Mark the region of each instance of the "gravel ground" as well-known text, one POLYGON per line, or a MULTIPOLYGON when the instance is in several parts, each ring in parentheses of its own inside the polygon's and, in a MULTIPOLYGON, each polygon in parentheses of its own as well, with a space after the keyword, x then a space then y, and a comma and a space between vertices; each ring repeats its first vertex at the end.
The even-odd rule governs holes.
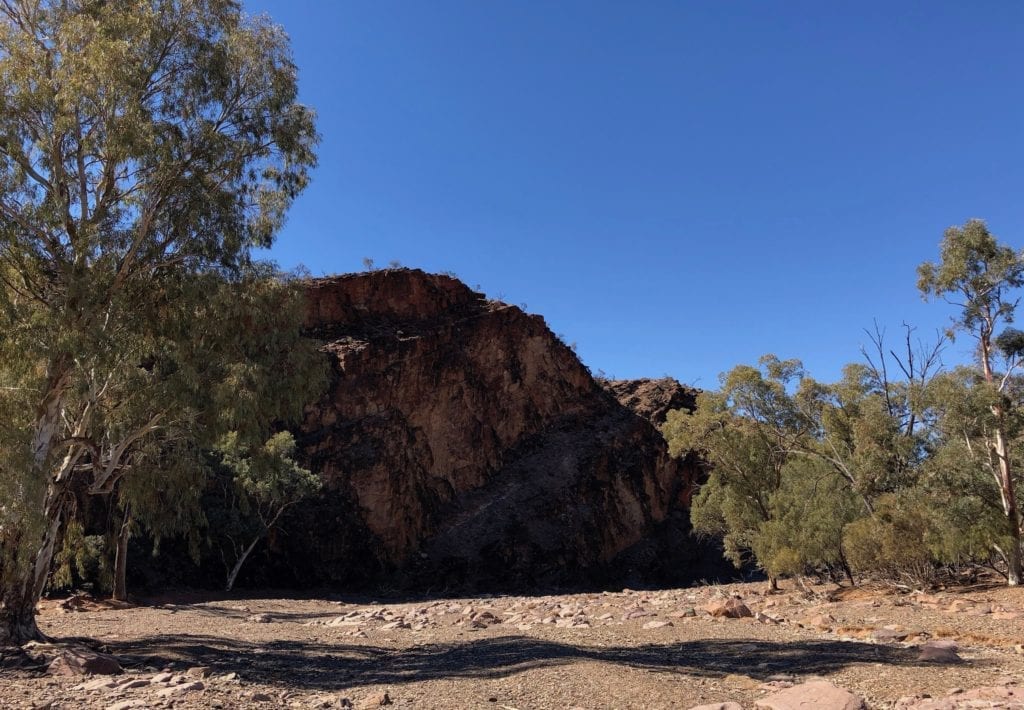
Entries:
POLYGON ((1017 707, 1014 682, 1024 683, 1024 590, 993 587, 901 594, 882 589, 818 587, 766 595, 764 584, 739 584, 686 589, 525 597, 511 596, 390 602, 361 599, 196 599, 193 595, 131 608, 112 608, 91 601, 43 602, 39 623, 56 644, 29 648, 30 657, 0 656, 0 708, 315 708, 320 707, 503 708, 686 708, 707 703, 733 701, 747 707, 779 690, 818 677, 856 693, 871 707, 915 706, 908 698, 943 698, 944 707, 1017 707), (32 658, 46 660, 75 643, 117 656, 126 673, 118 676, 53 676, 31 663, 32 658), (939 639, 956 641, 960 662, 919 660, 921 645, 939 639), (708 610, 738 596, 754 616, 739 618, 712 616, 708 610), (1001 687, 1001 700, 980 700, 978 688, 1001 687))

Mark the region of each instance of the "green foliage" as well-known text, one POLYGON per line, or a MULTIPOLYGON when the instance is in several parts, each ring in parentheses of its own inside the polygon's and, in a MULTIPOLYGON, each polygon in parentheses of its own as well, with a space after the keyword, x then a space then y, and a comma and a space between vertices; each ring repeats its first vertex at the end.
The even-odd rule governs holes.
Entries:
POLYGON ((905 351, 901 356, 884 344, 884 332, 877 327, 870 336, 874 351, 864 350, 865 362, 846 366, 841 381, 825 385, 806 376, 798 362, 764 356, 757 367, 739 366, 722 376, 720 391, 701 393, 695 412, 671 412, 663 429, 673 455, 695 451, 711 466, 708 478, 693 501, 692 520, 695 531, 723 537, 726 556, 738 565, 752 559, 773 578, 837 565, 863 573, 924 583, 934 579, 943 566, 1003 562, 1010 585, 1021 583, 1021 495, 1019 463, 1024 452, 1024 382, 1016 373, 1024 355, 1024 334, 1012 327, 996 333, 1015 316, 1016 290, 1024 285, 1024 254, 999 243, 977 219, 945 231, 939 262, 920 265, 918 287, 926 297, 943 297, 960 308, 952 330, 967 333, 978 342, 977 365, 941 372, 942 339, 930 346, 912 344, 913 329, 905 326, 905 351))
POLYGON ((928 499, 917 490, 901 495, 887 495, 880 498, 874 516, 864 517, 849 524, 844 531, 843 542, 850 565, 858 572, 878 575, 891 579, 905 580, 914 584, 928 583, 936 577, 936 563, 947 562, 940 556, 942 551, 941 534, 935 527, 938 518, 928 499))
POLYGON ((240 504, 243 510, 254 510, 261 521, 271 521, 276 517, 277 511, 295 501, 316 492, 320 486, 319 478, 300 466, 294 459, 296 446, 293 435, 285 430, 274 435, 256 450, 246 450, 235 431, 224 436, 215 449, 221 457, 221 463, 233 473, 236 486, 244 502, 240 504))
POLYGON ((89 587, 95 592, 111 589, 112 572, 109 548, 103 536, 95 535, 85 535, 83 526, 77 521, 72 521, 67 527, 62 547, 55 560, 55 568, 49 583, 50 589, 79 589, 89 587))
POLYGON ((947 298, 961 308, 961 313, 954 321, 952 332, 962 330, 971 333, 993 333, 998 321, 1012 322, 1016 301, 1009 296, 1012 291, 1024 285, 1024 254, 999 243, 982 220, 971 219, 961 227, 951 227, 945 232, 940 249, 939 263, 925 262, 918 267, 918 288, 925 297, 947 298))
POLYGON ((815 422, 815 436, 807 441, 806 450, 827 461, 861 498, 869 510, 874 497, 911 483, 921 450, 923 431, 911 429, 915 417, 921 415, 913 402, 916 393, 907 391, 904 383, 895 384, 878 379, 869 367, 852 363, 844 368, 843 379, 833 385, 824 385, 805 378, 797 396, 805 413, 815 422))
POLYGON ((299 501, 319 490, 321 484, 318 477, 300 466, 294 459, 296 444, 291 433, 284 431, 274 435, 259 447, 246 447, 236 432, 230 432, 221 439, 216 448, 219 468, 230 478, 230 483, 209 510, 215 521, 213 532, 227 571, 227 589, 231 590, 242 566, 260 539, 277 526, 286 510, 299 501))
MULTIPOLYGON (((799 361, 784 361, 765 355, 758 368, 740 366, 722 376, 722 389, 718 392, 706 392, 699 394, 694 412, 680 410, 669 413, 663 431, 673 455, 694 450, 713 466, 710 476, 693 501, 692 520, 695 530, 701 533, 723 536, 726 555, 738 568, 763 544, 766 527, 776 519, 777 511, 772 501, 784 486, 784 471, 809 431, 809 423, 786 388, 803 373, 799 361)), ((767 569, 771 564, 759 555, 758 562, 767 569)))
POLYGON ((937 264, 926 262, 920 266, 918 286, 925 297, 940 296, 960 308, 951 330, 966 332, 977 341, 977 389, 987 401, 987 416, 980 409, 973 412, 975 420, 983 425, 972 433, 965 428, 969 419, 957 404, 947 400, 953 423, 944 422, 944 428, 963 436, 969 452, 979 452, 971 458, 992 476, 1002 507, 1004 540, 991 542, 993 547, 1005 561, 1009 585, 1024 584, 1024 522, 1020 510, 1020 466, 1011 440, 1019 434, 1019 394, 1013 391, 1013 373, 1021 364, 1023 339, 1017 330, 996 333, 1002 326, 1012 322, 1019 299, 1014 294, 1024 283, 1024 253, 999 243, 981 220, 971 220, 961 227, 953 227, 946 231, 941 246, 941 261, 937 264), (999 354, 1004 356, 1003 371, 999 371, 999 354))
POLYGON ((859 500, 833 468, 821 460, 812 458, 795 458, 783 468, 782 484, 770 499, 771 519, 762 526, 752 546, 755 557, 770 576, 799 575, 815 569, 842 567, 845 563, 842 545, 842 532, 845 525, 864 512, 859 500))
MULTIPOLYGON (((297 342, 297 320, 279 332, 276 305, 295 315, 295 289, 249 256, 252 248, 270 246, 292 201, 308 183, 317 138, 312 111, 297 102, 296 72, 285 33, 265 17, 247 17, 234 0, 114 0, 107 2, 28 0, 0 8, 0 405, 0 492, 0 589, 7 612, 24 615, 39 592, 64 524, 73 512, 71 490, 106 495, 120 489, 142 507, 175 506, 174 489, 194 498, 188 467, 174 462, 172 451, 189 459, 231 429, 246 437, 265 437, 271 423, 290 414, 291 394, 275 383, 284 350, 297 342), (169 485, 156 497, 134 476, 169 485)), ((303 354, 282 379, 294 384, 308 358, 303 354)))

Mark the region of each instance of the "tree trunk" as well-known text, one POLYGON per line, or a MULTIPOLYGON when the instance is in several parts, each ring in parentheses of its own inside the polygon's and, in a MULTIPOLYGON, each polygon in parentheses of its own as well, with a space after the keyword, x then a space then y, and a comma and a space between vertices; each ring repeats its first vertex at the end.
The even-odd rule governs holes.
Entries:
POLYGON ((1009 453, 1001 423, 995 430, 995 452, 997 459, 1000 494, 1007 523, 1007 529, 1010 539, 1009 549, 1006 551, 1007 573, 1008 586, 1019 586, 1022 582, 1021 537, 1021 524, 1020 513, 1017 507, 1015 485, 1009 463, 1009 453))
POLYGON ((46 640, 35 621, 36 606, 43 593, 53 560, 63 529, 66 507, 62 496, 55 485, 48 490, 45 510, 46 522, 40 546, 33 557, 25 564, 19 564, 4 578, 3 606, 0 610, 0 644, 15 644, 20 645, 32 640, 46 640))
MULTIPOLYGON (((997 461, 997 478, 1010 541, 1009 548, 1006 552, 1008 586, 1018 586, 1022 583, 1021 520, 1016 501, 1015 483, 1010 463, 1009 452, 1006 439, 1006 411, 1002 405, 993 405, 991 410, 996 419, 994 450, 997 461)), ((984 379, 990 383, 995 383, 995 378, 991 363, 992 341, 991 343, 991 326, 980 336, 981 357, 984 379)), ((1002 386, 998 393, 1003 394, 1002 386)))
POLYGON ((33 640, 46 640, 35 621, 36 606, 42 595, 63 530, 68 504, 66 472, 62 469, 54 476, 48 468, 63 409, 63 395, 67 388, 70 375, 70 358, 57 358, 50 366, 46 393, 38 408, 31 446, 32 462, 28 475, 31 479, 48 480, 41 512, 43 531, 41 539, 33 540, 25 535, 25 530, 14 536, 14 545, 26 549, 12 551, 17 561, 8 569, 4 571, 2 595, 3 606, 0 610, 0 644, 21 644, 33 640), (34 548, 34 553, 29 557, 26 551, 34 548))
POLYGON ((29 641, 46 639, 36 623, 35 614, 35 601, 30 599, 30 595, 25 594, 23 590, 12 589, 5 592, 0 611, 0 646, 22 645, 29 641))
POLYGON ((126 578, 128 547, 130 536, 130 525, 131 521, 130 512, 126 507, 122 524, 116 542, 113 591, 112 597, 115 601, 128 602, 126 578))
POLYGON ((226 585, 226 591, 231 591, 236 581, 238 575, 245 561, 263 536, 261 535, 253 540, 247 548, 242 553, 229 573, 226 585))
POLYGON ((842 569, 850 581, 852 587, 856 587, 856 582, 841 545, 840 543, 839 548, 839 558, 842 569))

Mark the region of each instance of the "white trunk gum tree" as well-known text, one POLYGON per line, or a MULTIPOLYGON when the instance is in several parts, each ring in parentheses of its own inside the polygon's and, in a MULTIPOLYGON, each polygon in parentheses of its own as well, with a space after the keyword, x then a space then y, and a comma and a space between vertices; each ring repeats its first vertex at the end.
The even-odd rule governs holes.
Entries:
POLYGON ((978 342, 978 364, 982 378, 995 395, 990 410, 992 425, 985 442, 989 451, 990 469, 1000 496, 1006 523, 1006 546, 993 545, 1006 562, 1008 585, 1019 586, 1022 580, 1022 522, 1017 499, 1018 468, 1014 462, 1008 439, 1008 416, 1013 405, 1008 389, 1011 376, 1020 363, 1020 352, 1008 352, 1005 372, 1001 374, 995 370, 997 331, 1003 324, 1012 322, 1018 301, 1012 294, 1024 284, 1024 254, 998 243, 981 220, 970 220, 962 226, 948 229, 941 244, 941 258, 938 264, 927 262, 918 267, 918 287, 925 297, 938 296, 961 309, 953 324, 953 331, 966 332, 978 342))
POLYGON ((19 643, 40 636, 33 616, 77 490, 108 492, 132 467, 132 458, 143 442, 163 431, 184 437, 203 417, 183 406, 205 372, 185 366, 201 355, 225 352, 214 345, 217 327, 203 329, 197 317, 214 273, 219 281, 236 281, 250 266, 249 249, 271 244, 293 199, 307 184, 316 138, 312 112, 297 102, 296 74, 284 32, 266 19, 245 17, 236 0, 0 0, 0 332, 0 436, 0 619, 0 643, 19 643))

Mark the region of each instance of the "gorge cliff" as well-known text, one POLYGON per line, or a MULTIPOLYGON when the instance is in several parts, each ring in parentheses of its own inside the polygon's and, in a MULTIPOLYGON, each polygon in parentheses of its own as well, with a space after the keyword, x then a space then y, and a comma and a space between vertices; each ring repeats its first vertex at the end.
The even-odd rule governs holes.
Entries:
POLYGON ((392 269, 313 280, 309 285, 306 333, 322 342, 333 369, 330 389, 320 401, 308 407, 298 437, 306 462, 324 481, 324 494, 297 512, 284 534, 271 539, 269 562, 308 582, 354 584, 384 578, 417 588, 504 588, 648 578, 673 565, 672 576, 683 579, 700 566, 700 556, 688 534, 684 511, 700 471, 695 462, 672 459, 657 428, 668 408, 692 407, 695 393, 669 379, 598 383, 570 348, 551 332, 542 317, 480 295, 454 278, 407 269, 392 269))

